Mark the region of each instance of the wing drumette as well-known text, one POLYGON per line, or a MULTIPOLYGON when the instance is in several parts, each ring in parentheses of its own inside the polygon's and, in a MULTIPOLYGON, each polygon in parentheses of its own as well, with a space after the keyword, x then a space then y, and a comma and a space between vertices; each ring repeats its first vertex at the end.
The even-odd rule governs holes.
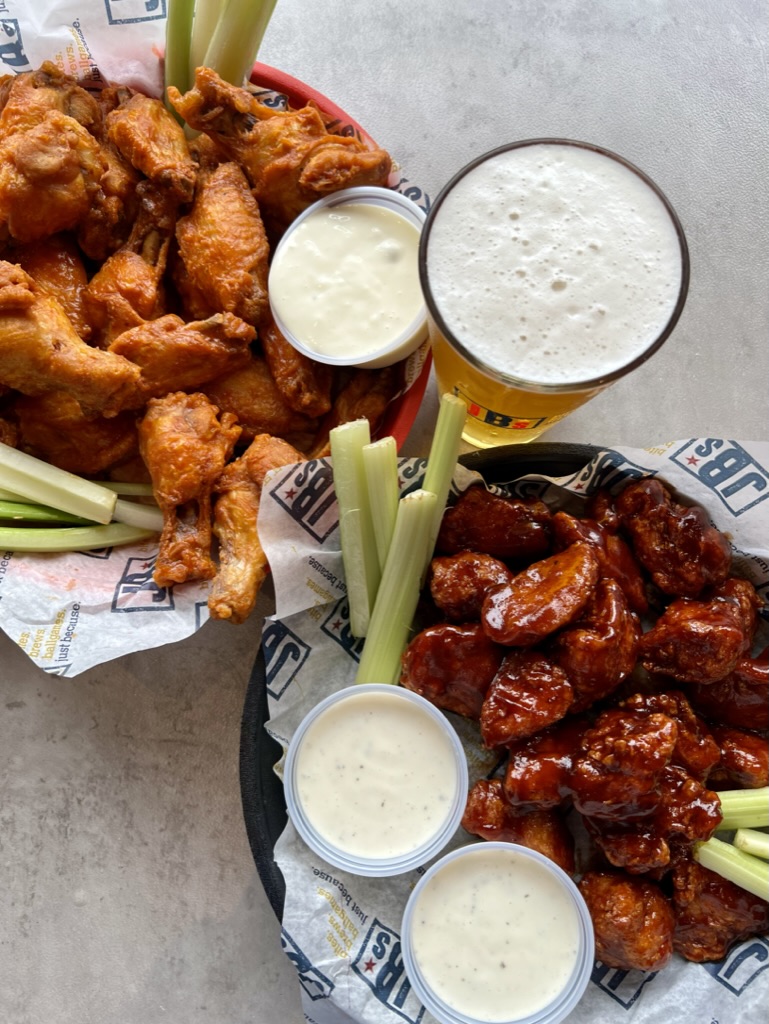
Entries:
POLYGON ((214 508, 214 533, 219 542, 219 568, 208 603, 212 618, 227 619, 234 623, 243 623, 253 609, 259 589, 268 571, 267 560, 260 543, 256 525, 263 483, 268 470, 303 461, 304 456, 282 439, 263 434, 256 437, 240 458, 226 466, 215 487, 218 496, 214 508))
POLYGON ((79 337, 62 307, 55 298, 36 286, 32 278, 18 265, 0 261, 0 382, 30 396, 64 390, 77 400, 86 414, 112 416, 121 410, 140 406, 140 369, 122 356, 92 348, 79 337))
POLYGON ((164 523, 153 579, 161 587, 193 580, 206 580, 215 577, 216 567, 211 556, 212 526, 211 509, 213 488, 231 455, 241 432, 233 415, 224 412, 219 418, 219 410, 204 395, 175 392, 161 399, 151 399, 139 427, 140 451, 151 476, 155 498, 163 513, 164 523))
POLYGON ((57 234, 37 241, 16 247, 12 253, 15 261, 33 278, 37 286, 54 296, 58 300, 82 340, 88 340, 92 330, 85 311, 83 294, 88 282, 86 269, 77 247, 68 234, 57 234))

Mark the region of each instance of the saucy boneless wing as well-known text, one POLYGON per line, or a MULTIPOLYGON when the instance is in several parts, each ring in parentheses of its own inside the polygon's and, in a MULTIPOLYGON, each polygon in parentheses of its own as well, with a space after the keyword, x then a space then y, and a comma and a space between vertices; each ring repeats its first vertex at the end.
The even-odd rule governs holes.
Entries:
POLYGON ((500 756, 497 767, 471 785, 463 820, 464 829, 479 838, 531 845, 576 874, 595 926, 597 956, 609 967, 656 972, 676 953, 693 960, 721 958, 740 938, 767 932, 767 905, 693 860, 693 844, 711 837, 722 821, 719 789, 766 786, 769 779, 767 652, 751 652, 762 603, 752 583, 734 574, 729 540, 710 524, 704 510, 680 503, 661 480, 644 478, 630 482, 617 496, 600 490, 587 501, 584 516, 549 509, 541 502, 503 497, 475 484, 445 511, 426 587, 425 625, 412 639, 402 658, 401 683, 448 711, 478 721, 482 744, 500 756))

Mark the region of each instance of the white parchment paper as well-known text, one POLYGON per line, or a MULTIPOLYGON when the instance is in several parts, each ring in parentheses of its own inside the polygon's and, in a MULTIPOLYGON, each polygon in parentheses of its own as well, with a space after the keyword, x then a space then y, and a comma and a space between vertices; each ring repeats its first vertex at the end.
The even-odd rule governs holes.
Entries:
MULTIPOLYGON (((362 642, 351 637, 330 465, 322 460, 273 472, 265 486, 258 525, 274 576, 277 612, 264 625, 263 642, 270 721, 267 729, 285 747, 304 714, 326 695, 353 682, 362 642)), ((432 1021, 409 986, 400 950, 401 914, 420 871, 385 880, 359 877, 331 868, 308 849, 289 823, 276 847, 275 857, 287 884, 282 936, 286 952, 297 968, 307 1019, 318 1024, 389 1024, 432 1021)), ((541 496, 550 504, 579 510, 583 497, 599 486, 616 486, 631 476, 656 473, 686 502, 704 505, 715 524, 732 539, 735 572, 750 579, 765 597, 769 586, 769 444, 693 438, 642 450, 622 448, 602 450, 589 464, 569 478, 527 477, 506 489, 512 494, 541 496)), ((635 1024, 664 1024, 685 1020, 687 1024, 730 1024, 762 1021, 769 994, 769 942, 759 937, 740 944, 722 964, 692 964, 676 956, 671 965, 656 974, 615 970, 597 964, 584 998, 568 1020, 574 1024, 610 1024, 631 1019, 635 1024)), ((455 715, 448 715, 463 739, 472 782, 488 772, 496 760, 481 747, 476 725, 455 715)), ((401 460, 402 492, 418 487, 424 468, 424 460, 401 460)), ((462 490, 474 476, 458 466, 455 485, 462 490)), ((475 840, 460 828, 447 849, 475 840)), ((769 629, 765 610, 758 642, 765 645, 769 629)))

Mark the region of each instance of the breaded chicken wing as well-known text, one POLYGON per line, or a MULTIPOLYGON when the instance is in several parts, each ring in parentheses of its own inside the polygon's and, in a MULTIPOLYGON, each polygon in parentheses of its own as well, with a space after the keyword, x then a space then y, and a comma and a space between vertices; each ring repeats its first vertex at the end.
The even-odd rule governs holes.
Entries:
POLYGON ((252 324, 259 324, 268 310, 267 286, 269 247, 258 207, 243 171, 232 161, 200 174, 191 211, 179 220, 176 231, 180 259, 174 266, 174 278, 188 317, 202 319, 218 312, 232 313, 252 324))
POLYGON ((161 397, 170 391, 195 389, 224 373, 232 372, 248 364, 251 360, 250 345, 256 333, 252 326, 230 313, 213 315, 206 320, 186 323, 173 313, 125 331, 117 337, 107 350, 130 360, 141 368, 141 388, 146 398, 161 397))
POLYGON ((0 227, 18 241, 33 241, 58 232, 76 228, 101 193, 100 180, 108 167, 98 140, 76 120, 57 110, 49 110, 32 128, 0 137, 0 227))
POLYGON ((25 131, 37 125, 49 110, 55 110, 73 118, 94 134, 98 134, 102 119, 102 113, 97 98, 80 86, 74 78, 65 74, 53 62, 45 61, 38 69, 16 75, 9 75, 0 80, 0 135, 5 136, 18 131, 25 131))
POLYGON ((216 567, 211 555, 212 529, 212 491, 233 451, 240 434, 234 415, 220 412, 204 395, 176 392, 148 402, 146 413, 139 425, 140 451, 151 476, 155 500, 163 512, 164 524, 153 577, 157 585, 163 587, 194 580, 207 580, 215 577, 216 567))
POLYGON ((294 411, 312 417, 324 416, 331 408, 331 392, 334 378, 332 367, 312 360, 292 346, 278 328, 268 310, 259 327, 261 346, 268 367, 278 389, 286 402, 294 411))
POLYGON ((182 202, 190 202, 193 197, 196 175, 196 166, 193 160, 182 128, 160 100, 137 92, 107 115, 106 124, 108 137, 128 161, 151 180, 171 191, 182 202))
POLYGON ((359 369, 355 371, 334 400, 332 408, 324 419, 312 450, 309 454, 309 458, 320 458, 330 454, 329 432, 334 426, 355 419, 364 417, 369 420, 373 434, 390 402, 395 396, 398 386, 398 371, 396 365, 376 370, 359 369))
POLYGON ((253 610, 259 590, 268 570, 267 560, 259 540, 257 522, 262 487, 268 470, 303 461, 304 456, 282 439, 263 434, 257 436, 241 457, 226 466, 215 487, 218 496, 215 503, 213 531, 219 542, 219 567, 208 602, 211 617, 241 624, 253 610))
POLYGON ((35 397, 21 396, 14 404, 13 410, 18 423, 19 447, 57 467, 79 475, 96 476, 138 454, 137 416, 132 412, 123 412, 111 418, 85 416, 75 398, 65 392, 58 391, 35 397))
POLYGON ((35 285, 33 279, 18 265, 0 261, 0 383, 32 396, 64 390, 77 400, 87 415, 113 416, 121 410, 141 405, 140 368, 121 356, 91 347, 79 337, 59 302, 51 295, 35 285))
POLYGON ((358 139, 330 134, 316 107, 308 106, 299 110, 277 111, 262 103, 246 89, 227 84, 211 69, 197 68, 194 87, 183 95, 172 86, 168 91, 169 101, 191 127, 212 136, 229 158, 241 164, 252 185, 270 236, 275 239, 301 211, 322 196, 340 189, 360 185, 385 185, 393 163, 385 150, 368 148, 358 139))
POLYGON ((83 340, 90 339, 91 329, 84 306, 83 294, 88 282, 87 272, 78 248, 68 234, 59 234, 14 248, 12 255, 14 259, 33 279, 38 287, 53 295, 58 301, 69 318, 74 328, 83 340))

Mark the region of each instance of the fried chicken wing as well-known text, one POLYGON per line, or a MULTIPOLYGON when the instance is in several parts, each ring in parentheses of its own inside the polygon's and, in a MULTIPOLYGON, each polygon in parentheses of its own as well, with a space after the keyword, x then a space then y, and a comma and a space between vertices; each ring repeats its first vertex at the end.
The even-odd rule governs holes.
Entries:
POLYGON ((268 570, 268 564, 258 536, 257 521, 262 488, 267 471, 283 466, 303 461, 303 456, 287 442, 269 435, 258 435, 239 458, 227 465, 216 483, 213 530, 219 544, 219 566, 208 601, 209 610, 213 618, 243 623, 253 609, 259 590, 268 570))
POLYGON ((431 560, 429 575, 429 589, 435 605, 450 622, 463 622, 479 619, 483 600, 489 588, 508 582, 512 577, 512 573, 505 564, 489 555, 468 551, 449 556, 437 556, 431 560))
POLYGON ((685 768, 692 777, 704 782, 720 759, 721 753, 718 744, 705 724, 694 711, 685 694, 678 690, 664 690, 653 692, 635 693, 621 702, 620 707, 648 713, 662 713, 673 719, 677 725, 677 736, 671 762, 685 768))
POLYGON ((196 389, 223 374, 235 371, 247 365, 251 359, 250 345, 255 336, 254 328, 231 313, 215 314, 206 320, 186 323, 174 314, 169 314, 124 331, 110 345, 108 351, 123 356, 141 368, 141 388, 145 397, 161 397, 173 390, 191 390, 196 389))
POLYGON ((463 550, 481 551, 502 560, 529 562, 546 554, 550 548, 552 514, 542 501, 525 501, 495 494, 481 485, 475 485, 466 489, 459 497, 456 503, 444 512, 436 544, 436 551, 443 554, 455 554, 463 550))
POLYGON ((616 509, 629 536, 637 559, 650 574, 655 584, 666 594, 682 597, 697 597, 706 586, 722 583, 729 575, 731 560, 731 547, 727 538, 710 524, 706 512, 699 506, 686 507, 674 501, 669 491, 661 481, 651 476, 630 482, 616 499, 616 509))
POLYGON ((151 476, 155 500, 163 512, 164 524, 153 577, 158 586, 164 587, 193 580, 206 580, 214 577, 217 570, 211 554, 212 530, 212 491, 233 451, 240 434, 234 415, 220 412, 204 395, 178 392, 150 400, 139 426, 140 451, 151 476))
POLYGON ((462 624, 439 624, 420 631, 409 643, 402 657, 401 685, 418 693, 437 706, 470 718, 479 719, 484 698, 500 666, 505 650, 486 637, 478 623, 462 624))
POLYGON ((709 780, 720 788, 761 788, 769 785, 769 744, 766 738, 744 730, 726 726, 713 726, 713 736, 720 749, 720 760, 710 773, 709 780))
POLYGON ((315 443, 308 454, 308 458, 319 458, 330 455, 329 431, 334 427, 348 421, 365 417, 369 422, 373 436, 389 404, 396 395, 398 387, 398 370, 396 366, 390 366, 379 370, 359 369, 353 373, 336 396, 330 411, 321 423, 315 443))
POLYGON ((167 189, 181 202, 190 202, 193 198, 197 171, 183 130, 161 100, 135 92, 106 116, 106 128, 108 136, 128 162, 152 181, 167 189))
POLYGON ((673 872, 673 902, 675 917, 674 949, 686 959, 695 962, 721 961, 738 941, 754 935, 765 935, 769 929, 769 904, 689 858, 678 863, 673 872))
POLYGON ((276 385, 263 358, 253 354, 248 363, 242 368, 215 378, 200 389, 222 409, 236 415, 243 431, 242 440, 250 442, 261 433, 282 437, 299 450, 304 451, 313 443, 317 429, 317 421, 296 412, 287 405, 276 385))
POLYGON ((298 110, 280 111, 266 106, 245 89, 225 83, 212 69, 197 68, 194 87, 183 95, 173 86, 167 91, 171 104, 190 126, 211 136, 227 156, 242 166, 252 186, 270 237, 277 238, 297 215, 314 201, 331 192, 359 185, 386 185, 392 166, 391 158, 384 150, 368 148, 356 138, 330 135, 316 107, 308 106, 298 110))
POLYGON ((511 745, 503 782, 506 801, 515 808, 552 807, 567 801, 571 795, 570 781, 573 763, 580 750, 580 744, 588 723, 583 717, 565 718, 551 726, 541 730, 531 737, 511 745))
POLYGON ((709 721, 743 729, 752 729, 763 732, 769 731, 769 647, 755 658, 744 656, 740 658, 731 673, 714 683, 689 686, 688 691, 693 706, 709 721))
POLYGON ((13 249, 14 260, 29 274, 39 288, 54 296, 62 307, 79 336, 86 341, 90 338, 91 328, 84 305, 84 291, 88 283, 87 272, 78 248, 68 234, 57 234, 37 241, 18 246, 13 249))
POLYGON ((516 843, 537 851, 557 864, 568 873, 573 873, 575 866, 574 840, 559 812, 552 809, 539 808, 516 814, 506 801, 500 779, 480 779, 471 787, 461 823, 465 830, 485 840, 516 843))
POLYGON ((84 254, 92 260, 102 261, 126 243, 139 210, 140 202, 138 188, 143 179, 140 173, 128 163, 113 143, 105 136, 100 138, 101 152, 106 168, 100 179, 100 190, 94 196, 93 202, 77 226, 77 241, 84 254))
POLYGON ((324 416, 331 409, 332 401, 333 368, 310 359, 291 345, 279 330, 268 310, 259 326, 259 335, 263 354, 276 385, 287 405, 298 413, 315 418, 324 416))
POLYGON ((179 249, 179 261, 174 264, 174 278, 188 317, 201 320, 218 312, 229 312, 252 324, 260 324, 268 309, 267 286, 269 247, 257 204, 242 170, 235 162, 221 163, 211 171, 199 174, 192 209, 176 224, 176 237, 179 249))
POLYGON ((715 683, 733 671, 741 657, 749 651, 755 631, 757 610, 763 605, 752 584, 732 577, 713 590, 707 599, 678 598, 670 604, 652 627, 642 636, 639 646, 639 660, 647 671, 670 677, 680 682, 704 684, 715 683))
POLYGON ((136 195, 138 211, 126 243, 104 261, 88 283, 83 295, 84 304, 98 344, 105 349, 125 331, 162 316, 167 312, 164 277, 178 212, 178 202, 172 193, 144 180, 137 186, 136 195))
POLYGON ((138 437, 135 413, 123 412, 111 418, 85 416, 75 398, 60 390, 37 397, 20 397, 14 404, 14 413, 18 421, 19 447, 57 467, 79 475, 96 476, 138 454, 138 437))
POLYGON ((660 971, 672 958, 675 920, 672 906, 659 887, 653 882, 643 878, 631 878, 620 874, 600 871, 587 871, 580 881, 578 887, 588 906, 594 927, 596 956, 604 965, 625 970, 660 971))
POLYGON ((611 694, 632 671, 635 666, 641 629, 637 616, 630 610, 624 591, 615 578, 601 578, 598 582, 580 618, 555 636, 549 648, 550 655, 565 671, 574 690, 574 700, 569 711, 576 713, 611 694))
POLYGON ((80 86, 74 78, 65 74, 52 61, 44 61, 38 69, 6 77, 0 97, 0 136, 7 136, 14 132, 25 131, 36 126, 51 109, 73 118, 94 134, 98 134, 102 121, 102 112, 97 98, 80 86))
POLYGON ((579 541, 564 550, 532 564, 526 569, 515 575, 511 581, 491 589, 484 598, 481 611, 481 622, 489 637, 497 642, 513 646, 531 646, 577 619, 593 593, 599 577, 599 563, 592 545, 579 541))
POLYGON ((76 228, 101 194, 100 181, 107 167, 99 142, 80 122, 52 108, 31 128, 0 137, 0 226, 13 238, 22 242, 34 241, 55 233, 76 228))
POLYGON ((133 408, 140 404, 140 368, 121 356, 91 347, 79 337, 59 302, 52 296, 38 287, 30 276, 18 266, 0 260, 0 382, 31 396, 63 390, 77 400, 86 415, 113 416, 124 409, 133 408))
POLYGON ((537 650, 513 650, 506 655, 483 700, 480 719, 481 737, 485 746, 490 749, 501 747, 533 735, 541 729, 562 719, 570 707, 573 697, 573 690, 564 671, 537 650))

